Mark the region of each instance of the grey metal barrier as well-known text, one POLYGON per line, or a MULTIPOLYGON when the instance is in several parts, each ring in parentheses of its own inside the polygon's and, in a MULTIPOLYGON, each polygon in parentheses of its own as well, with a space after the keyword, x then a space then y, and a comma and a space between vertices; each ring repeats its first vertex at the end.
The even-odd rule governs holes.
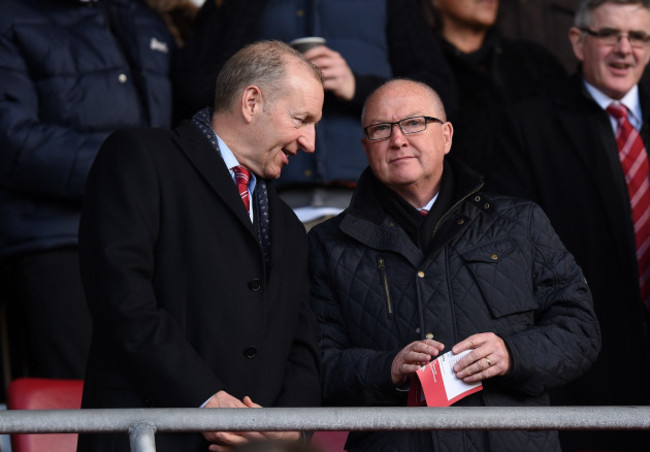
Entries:
POLYGON ((462 407, 440 408, 415 407, 345 408, 271 408, 249 409, 208 409, 186 408, 146 409, 25 410, 8 410, 0 413, 0 433, 88 433, 129 432, 131 452, 155 452, 155 432, 247 431, 288 431, 297 430, 320 431, 355 430, 520 430, 650 430, 650 406, 591 406, 587 407, 462 407))

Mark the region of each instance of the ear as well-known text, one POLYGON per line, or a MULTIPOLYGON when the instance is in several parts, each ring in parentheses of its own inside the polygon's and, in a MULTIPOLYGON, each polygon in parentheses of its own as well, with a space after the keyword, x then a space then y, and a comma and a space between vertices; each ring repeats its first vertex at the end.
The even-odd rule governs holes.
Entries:
POLYGON ((445 154, 447 154, 451 151, 453 132, 453 126, 451 122, 447 121, 441 125, 442 129, 444 143, 445 149, 445 154))
POLYGON ((584 58, 584 48, 583 50, 584 39, 583 32, 577 28, 571 27, 568 33, 568 37, 571 43, 573 51, 577 59, 582 62, 584 58))
POLYGON ((368 148, 369 144, 368 140, 365 136, 361 138, 361 144, 367 159, 369 162, 370 158, 368 148))
POLYGON ((263 102, 262 93, 259 87, 255 85, 247 86, 242 93, 241 104, 242 115, 246 122, 251 122, 255 116, 261 113, 263 109, 263 102))

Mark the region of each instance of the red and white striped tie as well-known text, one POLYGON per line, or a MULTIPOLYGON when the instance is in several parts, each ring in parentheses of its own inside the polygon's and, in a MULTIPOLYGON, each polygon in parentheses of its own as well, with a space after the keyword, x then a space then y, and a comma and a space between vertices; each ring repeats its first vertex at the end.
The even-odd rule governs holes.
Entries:
POLYGON ((646 150, 641 137, 637 130, 632 126, 628 118, 626 106, 612 103, 606 110, 610 115, 616 119, 618 125, 616 134, 619 156, 627 184, 631 207, 634 226, 640 287, 642 300, 650 311, 650 167, 646 150))
POLYGON ((250 176, 250 171, 244 167, 240 166, 236 166, 232 168, 235 175, 235 179, 238 191, 245 207, 248 213, 250 210, 250 201, 248 187, 250 176))

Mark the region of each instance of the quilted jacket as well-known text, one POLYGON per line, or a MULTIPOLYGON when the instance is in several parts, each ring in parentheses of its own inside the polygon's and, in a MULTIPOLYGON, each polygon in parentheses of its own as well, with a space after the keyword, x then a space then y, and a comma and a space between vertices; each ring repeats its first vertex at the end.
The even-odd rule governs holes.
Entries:
POLYGON ((140 0, 3 0, 0 18, 0 258, 56 248, 76 246, 82 194, 87 174, 101 144, 110 132, 125 127, 146 126, 167 127, 171 125, 171 83, 169 79, 170 55, 175 44, 162 19, 140 0))
MULTIPOLYGON (((494 332, 504 340, 511 356, 510 374, 484 381, 484 389, 460 401, 457 405, 484 406, 536 406, 549 404, 548 389, 580 376, 592 364, 600 348, 600 331, 592 306, 590 292, 579 267, 557 237, 541 208, 530 202, 482 193, 482 179, 470 170, 448 160, 443 171, 454 171, 453 201, 432 232, 439 235, 425 254, 382 208, 372 188, 373 176, 369 169, 362 175, 350 207, 337 217, 313 228, 310 234, 310 260, 313 304, 318 318, 323 359, 323 396, 325 404, 355 406, 405 406, 407 393, 394 387, 389 376, 392 360, 402 347, 430 333, 448 349, 474 333, 494 332)), ((531 431, 433 431, 429 432, 351 432, 347 450, 398 451, 545 451, 560 450, 556 432, 531 431)))

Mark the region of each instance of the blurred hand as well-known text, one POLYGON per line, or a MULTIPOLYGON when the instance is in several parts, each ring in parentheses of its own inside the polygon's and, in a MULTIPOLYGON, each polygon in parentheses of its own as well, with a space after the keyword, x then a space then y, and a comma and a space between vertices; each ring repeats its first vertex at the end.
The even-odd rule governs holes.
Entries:
POLYGON ((458 362, 454 367, 457 377, 467 383, 472 383, 493 377, 507 374, 510 370, 510 358, 505 343, 500 337, 493 333, 489 332, 472 335, 454 346, 451 351, 457 354, 470 349, 474 349, 458 362))
POLYGON ((324 79, 324 88, 343 100, 349 101, 353 99, 356 87, 354 75, 351 70, 346 61, 339 53, 325 46, 317 46, 305 52, 304 56, 314 64, 321 69, 324 79))
POLYGON ((430 339, 411 342, 397 354, 392 363, 391 370, 391 376, 393 383, 397 386, 404 384, 410 375, 417 371, 416 370, 430 362, 432 358, 437 356, 444 349, 444 345, 437 341, 430 339))
MULTIPOLYGON (((301 433, 296 431, 279 431, 277 432, 260 432, 265 438, 270 440, 287 441, 298 441, 301 437, 301 433)), ((261 405, 254 403, 250 397, 246 396, 243 400, 243 402, 247 407, 252 408, 261 408, 261 405)))
MULTIPOLYGON (((212 444, 208 447, 210 451, 221 452, 227 451, 234 447, 253 440, 261 440, 265 437, 259 432, 203 432, 204 438, 212 444)), ((243 403, 247 400, 252 403, 247 396, 243 402, 224 391, 219 391, 209 399, 203 408, 247 408, 250 406, 243 403)))

